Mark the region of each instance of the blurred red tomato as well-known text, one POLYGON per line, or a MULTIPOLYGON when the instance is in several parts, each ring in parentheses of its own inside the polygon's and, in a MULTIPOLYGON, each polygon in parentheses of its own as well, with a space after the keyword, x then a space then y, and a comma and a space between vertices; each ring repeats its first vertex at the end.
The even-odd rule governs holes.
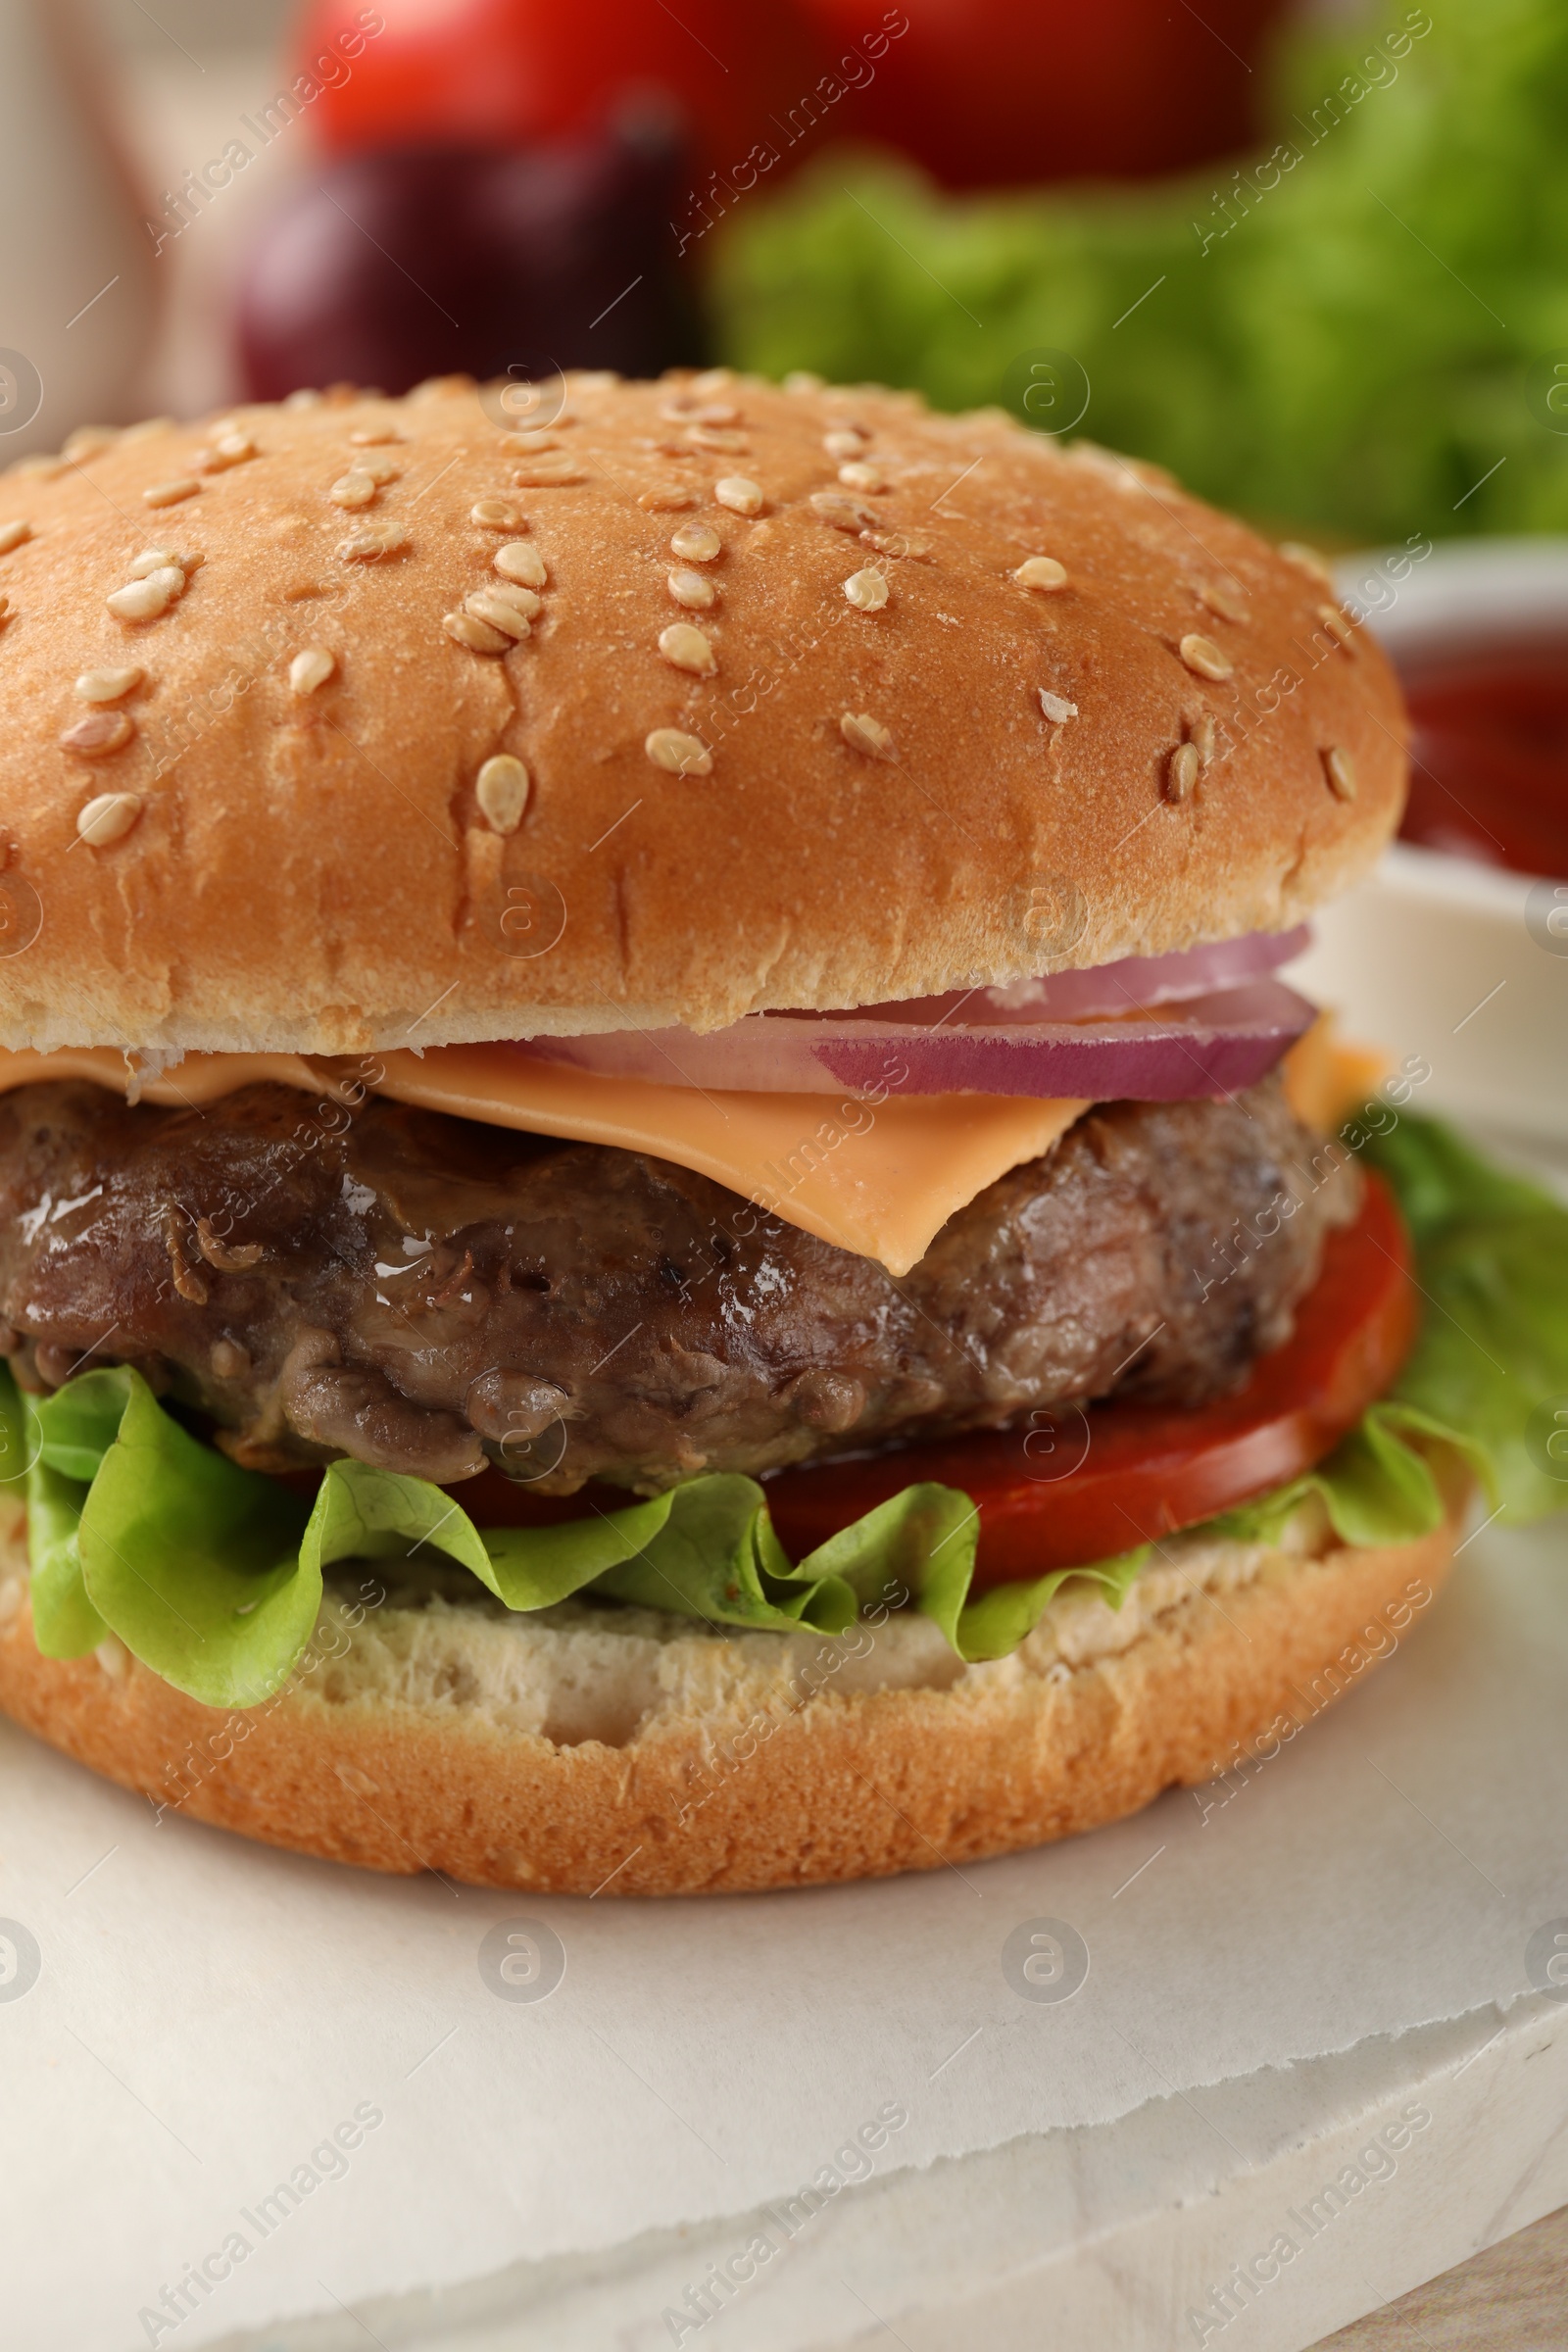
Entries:
POLYGON ((828 63, 856 91, 836 126, 900 145, 951 188, 1010 185, 1088 175, 1138 176, 1175 169, 1240 148, 1255 135, 1255 66, 1287 0, 1203 0, 1200 10, 1177 0, 913 0, 884 10, 880 0, 799 0, 829 44, 828 63))
POLYGON ((813 39, 791 0, 379 0, 372 10, 346 0, 308 0, 294 45, 296 66, 325 84, 311 116, 332 154, 416 145, 503 145, 595 129, 622 106, 659 92, 682 108, 703 164, 725 171, 744 162, 756 142, 771 138, 769 117, 795 103, 822 71, 813 39), (344 33, 358 49, 347 65, 341 60, 344 33))

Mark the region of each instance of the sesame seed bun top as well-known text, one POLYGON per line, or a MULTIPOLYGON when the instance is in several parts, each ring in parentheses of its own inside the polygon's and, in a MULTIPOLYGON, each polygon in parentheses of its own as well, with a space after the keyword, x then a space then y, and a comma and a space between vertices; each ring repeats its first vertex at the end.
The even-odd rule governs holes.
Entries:
POLYGON ((27 460, 0 479, 0 1046, 338 1052, 678 1022, 709 1029, 762 1007, 846 1007, 1287 927, 1364 871, 1396 825, 1404 779, 1400 702, 1386 662, 1305 555, 1276 552, 1151 468, 1029 433, 996 411, 950 418, 902 394, 709 374, 639 383, 570 375, 523 435, 467 379, 439 380, 399 401, 340 390, 198 422, 78 434, 61 460, 27 460))

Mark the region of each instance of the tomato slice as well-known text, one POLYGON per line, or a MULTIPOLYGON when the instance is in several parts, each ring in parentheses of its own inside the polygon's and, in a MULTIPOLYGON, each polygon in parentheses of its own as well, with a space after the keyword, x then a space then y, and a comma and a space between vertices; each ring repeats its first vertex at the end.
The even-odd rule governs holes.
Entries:
POLYGON ((974 1590, 1104 1558, 1190 1526, 1284 1484, 1320 1461, 1393 1382, 1413 1341, 1418 1315, 1408 1241, 1393 1198, 1379 1179, 1369 1175, 1357 1222, 1328 1236, 1318 1282, 1298 1307, 1292 1339, 1257 1362, 1243 1388, 1199 1409, 1128 1401, 1036 1410, 1026 1426, 778 1473, 765 1483, 774 1524, 787 1549, 797 1558, 916 1479, 962 1488, 975 1499, 981 1519, 974 1590))

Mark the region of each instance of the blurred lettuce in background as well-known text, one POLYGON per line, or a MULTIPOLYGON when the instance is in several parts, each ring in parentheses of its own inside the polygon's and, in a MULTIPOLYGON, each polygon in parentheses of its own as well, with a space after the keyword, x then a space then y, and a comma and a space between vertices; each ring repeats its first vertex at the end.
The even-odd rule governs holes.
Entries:
POLYGON ((1044 347, 1064 350, 1086 370, 1092 392, 1078 431, 1167 466, 1197 492, 1265 520, 1350 542, 1427 533, 1568 529, 1568 9, 1562 0, 1440 0, 1294 34, 1278 64, 1272 141, 1239 167, 1131 192, 1099 188, 955 200, 890 157, 840 148, 779 192, 746 197, 715 236, 714 285, 720 335, 732 362, 772 375, 808 367, 836 381, 879 380, 919 388, 944 409, 1020 402, 1019 359, 1044 347))

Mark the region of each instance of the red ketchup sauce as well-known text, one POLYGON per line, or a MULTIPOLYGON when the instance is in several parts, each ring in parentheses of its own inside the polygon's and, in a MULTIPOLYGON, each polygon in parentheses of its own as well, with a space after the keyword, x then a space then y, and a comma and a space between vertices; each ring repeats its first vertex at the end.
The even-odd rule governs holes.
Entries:
POLYGON ((1568 877, 1568 636, 1508 641, 1492 648, 1457 650, 1444 660, 1425 654, 1400 675, 1413 723, 1410 794, 1401 830, 1402 839, 1457 856, 1549 878, 1568 877))

